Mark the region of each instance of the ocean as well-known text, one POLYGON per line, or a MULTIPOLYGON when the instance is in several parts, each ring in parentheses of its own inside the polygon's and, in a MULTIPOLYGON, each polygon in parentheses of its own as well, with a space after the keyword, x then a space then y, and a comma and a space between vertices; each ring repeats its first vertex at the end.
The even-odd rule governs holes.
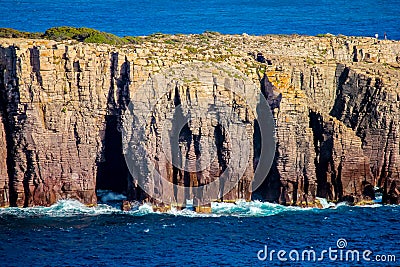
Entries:
POLYGON ((287 207, 269 203, 253 202, 221 203, 213 205, 213 214, 198 214, 188 210, 179 211, 173 210, 167 213, 154 213, 150 206, 145 205, 134 211, 121 212, 113 201, 94 208, 87 207, 74 200, 64 200, 50 207, 16 208, 0 209, 0 250, 1 266, 292 266, 398 266, 400 259, 400 207, 375 205, 363 207, 353 207, 342 204, 335 206, 326 205, 324 209, 287 207), (272 250, 286 250, 287 262, 279 260, 276 253, 269 257, 272 250), (348 251, 357 251, 360 258, 353 257, 345 256, 348 251), (291 260, 288 253, 295 249, 299 254, 299 259, 294 252, 291 260), (314 251, 316 256, 306 254, 302 257, 303 251, 314 251), (373 253, 364 259, 362 254, 366 251, 373 253), (331 248, 332 255, 320 253, 331 248), (266 245, 268 257, 264 259, 265 255, 266 245), (378 262, 384 257, 385 263, 378 262))
POLYGON ((58 26, 64 26, 89 27, 123 36, 128 35, 147 35, 158 32, 167 33, 201 33, 205 31, 217 31, 222 33, 239 34, 243 33, 260 35, 269 34, 300 34, 313 35, 329 33, 356 36, 373 36, 377 33, 383 38, 385 31, 389 39, 400 39, 400 2, 396 0, 306 0, 299 1, 291 0, 282 0, 278 1, 266 0, 255 1, 249 0, 137 0, 71 0, 67 1, 55 0, 8 0, 2 2, 0 6, 0 27, 9 27, 27 31, 38 31, 42 32, 51 27, 58 26))
MULTIPOLYGON (((154 213, 150 206, 145 205, 134 211, 122 212, 117 203, 125 197, 107 191, 98 207, 87 207, 74 200, 63 200, 50 207, 14 208, 0 209, 0 266, 292 266, 400 266, 400 206, 377 205, 357 207, 340 204, 336 206, 325 203, 325 209, 288 207, 260 202, 214 203, 212 214, 198 214, 188 210, 154 213)), ((200 33, 207 31, 235 34, 299 34, 314 35, 327 33, 360 36, 374 36, 377 32, 381 38, 386 32, 389 39, 400 39, 400 2, 396 0, 316 0, 295 1, 291 0, 271 1, 207 0, 108 0, 98 1, 88 0, 52 1, 8 0, 0 4, 0 26, 26 31, 44 31, 50 27, 66 25, 80 27, 89 27, 123 36, 128 35, 146 35, 158 32, 174 34, 179 33, 200 33)))

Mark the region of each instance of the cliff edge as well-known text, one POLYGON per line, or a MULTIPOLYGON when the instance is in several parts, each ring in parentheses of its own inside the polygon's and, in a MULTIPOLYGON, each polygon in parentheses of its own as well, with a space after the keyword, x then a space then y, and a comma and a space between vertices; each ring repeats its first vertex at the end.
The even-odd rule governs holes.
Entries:
MULTIPOLYGON (((378 187, 383 196, 383 202, 398 204, 400 200, 400 42, 369 38, 334 36, 323 37, 222 35, 215 33, 205 33, 200 35, 157 35, 139 38, 138 44, 114 46, 102 44, 88 44, 71 41, 60 42, 35 39, 0 39, 0 206, 19 206, 50 205, 60 199, 73 198, 88 204, 97 204, 96 189, 107 189, 126 193, 130 199, 157 202, 140 188, 125 159, 123 128, 123 119, 136 92, 149 80, 161 84, 155 77, 169 69, 187 64, 212 64, 211 77, 196 69, 191 70, 192 79, 184 79, 169 89, 170 94, 159 100, 153 111, 149 111, 146 149, 150 158, 172 183, 185 185, 192 188, 212 182, 221 175, 232 156, 237 132, 226 133, 210 116, 210 122, 198 120, 183 128, 179 140, 180 153, 188 166, 198 155, 196 140, 204 140, 216 147, 217 157, 208 168, 199 173, 176 169, 162 157, 157 133, 173 107, 189 108, 218 98, 237 113, 248 130, 245 134, 255 140, 250 149, 246 168, 240 182, 220 199, 227 200, 255 198, 288 205, 312 205, 318 196, 329 200, 357 202, 374 199, 374 192, 378 187), (267 99, 275 122, 276 148, 272 166, 262 185, 253 193, 250 188, 260 151, 254 115, 242 99, 211 87, 202 87, 196 82, 214 78, 225 81, 225 87, 236 86, 241 81, 252 82, 267 99), (227 66, 238 71, 228 73, 218 66, 227 66)), ((158 194, 175 194, 163 190, 162 184, 158 194)), ((244 91, 244 97, 250 96, 256 92, 244 91)), ((151 91, 156 92, 158 87, 150 86, 151 91)), ((135 106, 130 111, 135 114, 135 106)))

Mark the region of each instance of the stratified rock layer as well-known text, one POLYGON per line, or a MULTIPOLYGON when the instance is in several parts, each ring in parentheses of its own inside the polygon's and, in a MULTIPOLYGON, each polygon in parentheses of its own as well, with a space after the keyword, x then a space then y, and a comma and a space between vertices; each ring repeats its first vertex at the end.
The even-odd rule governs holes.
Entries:
POLYGON ((198 205, 204 205, 212 201, 221 200, 251 199, 250 189, 254 174, 253 160, 254 156, 253 143, 256 116, 261 117, 258 113, 259 105, 264 104, 263 109, 269 112, 262 118, 269 127, 264 132, 265 137, 264 144, 269 146, 269 160, 265 165, 271 165, 274 154, 274 123, 267 101, 260 102, 262 97, 259 87, 237 70, 222 64, 198 62, 179 65, 153 76, 136 91, 130 107, 132 114, 124 116, 124 151, 131 171, 133 184, 137 184, 149 194, 152 202, 159 202, 183 206, 187 199, 194 199, 198 205))
MULTIPOLYGON (((65 198, 75 198, 87 204, 96 204, 96 188, 124 191, 132 198, 143 199, 148 198, 137 186, 125 163, 123 152, 122 123, 121 118, 138 88, 156 74, 177 65, 192 62, 212 62, 217 65, 222 63, 238 70, 259 86, 260 90, 266 97, 274 114, 277 145, 273 166, 261 187, 253 193, 253 197, 286 204, 309 205, 319 196, 334 200, 360 200, 373 198, 373 186, 381 187, 385 202, 398 203, 400 186, 400 145, 399 132, 400 96, 400 42, 386 40, 380 41, 371 38, 284 36, 233 36, 208 33, 201 35, 187 35, 143 37, 139 45, 119 47, 68 42, 60 43, 46 40, 0 39, 0 206, 19 206, 48 205, 65 198)), ((227 195, 225 199, 250 198, 250 174, 247 170, 245 182, 227 195)), ((196 150, 183 137, 181 146, 189 160, 196 157, 196 150)), ((198 138, 198 129, 209 130, 216 125, 199 124, 188 129, 190 138, 198 138)), ((174 180, 171 173, 171 181, 196 186, 196 181, 204 181, 197 175, 183 181, 174 180)), ((258 165, 259 145, 256 141, 251 150, 254 167, 258 165)), ((157 142, 150 141, 148 149, 157 161, 157 142)), ((208 171, 210 180, 216 179, 221 172, 212 167, 208 171)), ((194 87, 187 92, 183 86, 177 89, 186 98, 193 95, 194 87)), ((159 121, 169 108, 158 106, 157 115, 159 121)), ((219 150, 229 154, 225 141, 221 141, 219 150)), ((250 132, 257 142, 257 131, 255 125, 250 132)), ((166 174, 174 170, 162 167, 166 174)), ((233 74, 231 80, 241 80, 233 74)), ((153 120, 149 111, 149 123, 153 120)), ((221 167, 221 160, 215 165, 221 167)))
MULTIPOLYGON (((1 207, 8 206, 9 202, 9 190, 8 183, 7 162, 6 157, 7 159, 7 150, 6 135, 3 122, 0 122, 0 152, 2 156, 1 155, 0 166, 0 205, 1 207)), ((3 118, 3 114, 0 113, 0 118, 3 118)))

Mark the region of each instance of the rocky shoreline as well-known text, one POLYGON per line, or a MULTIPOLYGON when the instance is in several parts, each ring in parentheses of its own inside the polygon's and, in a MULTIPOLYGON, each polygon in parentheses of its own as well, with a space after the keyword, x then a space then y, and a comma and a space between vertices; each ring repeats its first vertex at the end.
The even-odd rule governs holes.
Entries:
MULTIPOLYGON (((223 197, 223 201, 256 199, 288 205, 299 205, 316 202, 317 196, 332 201, 367 202, 375 199, 375 191, 382 193, 382 203, 398 204, 400 200, 400 42, 359 37, 329 36, 322 37, 271 35, 267 36, 223 35, 216 33, 205 33, 198 35, 156 35, 138 38, 139 43, 126 45, 87 44, 71 40, 58 42, 50 40, 2 38, 0 45, 0 206, 21 206, 50 205, 61 199, 72 198, 89 205, 97 203, 96 189, 106 189, 125 193, 129 200, 148 201, 157 206, 163 206, 138 187, 137 178, 132 176, 124 157, 123 117, 140 86, 150 79, 161 84, 156 75, 173 67, 188 64, 204 64, 192 80, 184 79, 171 91, 171 97, 160 100, 148 120, 153 130, 160 129, 171 108, 177 104, 174 100, 178 95, 183 107, 206 104, 207 99, 215 97, 242 115, 250 138, 256 138, 256 131, 248 105, 236 97, 213 92, 213 87, 202 86, 198 81, 216 78, 234 86, 242 82, 253 82, 266 97, 273 113, 275 124, 276 149, 272 166, 263 184, 254 192, 250 190, 259 153, 256 141, 251 148, 248 168, 236 187, 223 197), (203 71, 210 63, 213 69, 209 78, 203 71), (228 67, 237 70, 239 74, 226 71, 228 67)), ((187 132, 179 144, 189 161, 197 155, 190 140, 206 138, 217 144, 219 159, 201 172, 177 171, 160 156, 158 135, 149 131, 147 143, 142 146, 148 152, 149 160, 156 160, 159 171, 165 173, 171 183, 196 188, 218 178, 226 163, 232 159, 230 135, 234 137, 236 133, 218 132, 212 123, 202 122, 188 126, 187 132)), ((158 194, 175 196, 163 184, 158 194)), ((245 91, 244 97, 250 97, 251 91, 245 91)), ((149 87, 156 95, 157 87, 149 87)))

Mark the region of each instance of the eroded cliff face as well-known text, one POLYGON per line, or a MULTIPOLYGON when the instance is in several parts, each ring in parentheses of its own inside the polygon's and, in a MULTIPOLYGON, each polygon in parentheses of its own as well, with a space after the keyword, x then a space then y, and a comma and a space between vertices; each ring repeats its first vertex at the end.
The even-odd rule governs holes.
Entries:
MULTIPOLYGON (((237 36, 204 34, 202 35, 145 37, 140 45, 121 47, 76 43, 60 43, 44 40, 0 39, 0 206, 18 206, 49 205, 60 199, 75 198, 87 204, 96 204, 96 189, 110 189, 126 193, 133 199, 148 199, 148 195, 138 188, 136 180, 130 173, 123 153, 122 116, 126 113, 132 98, 145 82, 173 66, 194 62, 211 62, 235 68, 253 82, 266 97, 274 115, 276 136, 276 151, 273 165, 263 184, 253 193, 253 197, 286 204, 310 205, 318 196, 334 200, 359 200, 373 198, 373 186, 382 187, 385 202, 398 203, 400 184, 399 110, 400 106, 400 43, 393 41, 378 41, 370 38, 283 36, 237 36)), ((156 132, 150 133, 146 149, 172 183, 194 186, 214 180, 219 176, 230 153, 234 153, 226 133, 211 120, 195 121, 180 132, 180 155, 188 165, 199 155, 196 146, 199 138, 208 139, 218 147, 219 153, 215 163, 202 173, 186 173, 170 167, 160 155, 156 132)), ((174 99, 179 95, 183 108, 190 109, 199 90, 194 81, 183 80, 178 87, 171 86, 171 97, 159 102, 154 112, 148 114, 148 125, 154 125, 153 130, 166 119, 171 109, 179 105, 174 99)), ((256 125, 250 115, 247 119, 249 127, 248 136, 256 140, 251 148, 251 160, 244 179, 224 199, 250 198, 251 178, 258 163, 259 148, 256 125)), ((204 96, 197 99, 203 105, 211 104, 213 86, 203 89, 204 96)), ((221 100, 229 106, 240 101, 231 96, 221 100)), ((236 113, 246 114, 246 106, 237 105, 236 113)), ((231 84, 242 80, 239 76, 231 75, 231 84)), ((167 189, 158 193, 169 194, 167 189)))
MULTIPOLYGON (((133 183, 145 189, 149 196, 148 201, 184 206, 187 199, 195 199, 198 204, 207 204, 211 201, 244 199, 251 200, 251 185, 254 174, 253 158, 254 160, 253 139, 255 132, 255 119, 261 115, 258 111, 261 94, 259 87, 237 70, 221 64, 199 62, 174 66, 154 76, 136 91, 131 106, 132 112, 131 116, 124 116, 124 153, 131 171, 133 183)), ((265 146, 270 145, 270 158, 273 158, 273 118, 270 112, 263 118, 270 127, 265 129, 265 135, 271 139, 263 141, 265 146)), ((268 103, 264 100, 264 110, 269 110, 268 103)), ((132 198, 140 199, 139 195, 132 198)))
MULTIPOLYGON (((3 156, 1 157, 0 166, 0 205, 1 207, 8 206, 9 200, 9 189, 8 184, 9 178, 8 180, 7 165, 7 147, 6 136, 3 122, 1 122, 0 125, 0 152, 3 156)), ((0 116, 3 120, 3 114, 1 114, 0 116)))
POLYGON ((361 69, 357 71, 343 65, 338 65, 337 71, 338 75, 337 84, 337 94, 334 105, 329 114, 341 121, 348 129, 352 129, 361 144, 363 154, 369 159, 369 174, 372 178, 372 184, 383 188, 384 196, 384 201, 391 203, 398 203, 400 170, 399 159, 400 144, 399 133, 400 95, 399 86, 400 78, 398 70, 393 76, 387 76, 388 72, 378 66, 361 69))

